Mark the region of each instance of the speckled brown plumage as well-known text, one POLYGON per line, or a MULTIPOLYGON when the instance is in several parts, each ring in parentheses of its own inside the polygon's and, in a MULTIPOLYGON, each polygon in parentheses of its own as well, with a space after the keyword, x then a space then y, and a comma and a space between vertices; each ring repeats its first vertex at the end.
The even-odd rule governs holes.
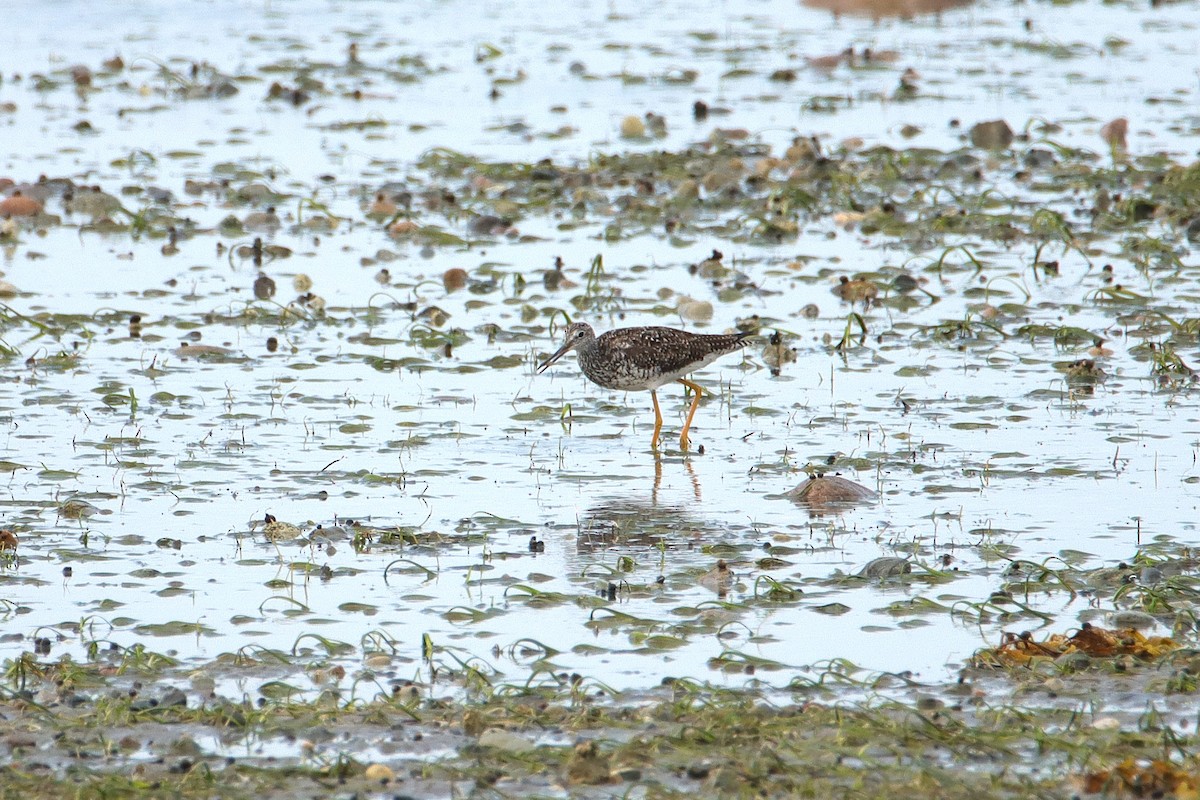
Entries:
POLYGON ((687 450, 687 434, 703 390, 697 385, 685 379, 686 375, 707 365, 723 355, 737 351, 749 344, 749 333, 712 335, 696 334, 677 329, 657 326, 613 329, 597 337, 589 324, 573 323, 566 328, 563 346, 537 368, 539 374, 571 350, 576 350, 582 371, 593 382, 606 388, 622 391, 650 390, 656 413, 656 422, 652 446, 656 448, 662 421, 655 390, 668 383, 678 381, 692 389, 695 396, 681 435, 681 448, 687 450))

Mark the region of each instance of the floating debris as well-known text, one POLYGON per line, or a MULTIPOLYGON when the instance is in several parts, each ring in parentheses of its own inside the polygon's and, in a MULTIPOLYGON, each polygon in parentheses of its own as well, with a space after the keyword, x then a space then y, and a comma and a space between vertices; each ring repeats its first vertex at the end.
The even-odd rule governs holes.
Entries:
POLYGON ((1173 798, 1190 799, 1200 796, 1200 774, 1194 766, 1190 770, 1183 766, 1163 759, 1143 760, 1130 756, 1115 768, 1098 770, 1074 777, 1072 781, 1084 794, 1102 794, 1106 797, 1123 798, 1173 798))
POLYGON ((1098 660, 1121 656, 1130 656, 1143 661, 1152 661, 1180 648, 1182 644, 1169 637, 1147 637, 1135 629, 1110 630, 1084 623, 1073 635, 1053 634, 1039 643, 1028 633, 1017 634, 1005 633, 1000 647, 977 652, 972 659, 973 666, 996 668, 1028 665, 1035 660, 1044 659, 1056 660, 1064 656, 1079 653, 1098 660))

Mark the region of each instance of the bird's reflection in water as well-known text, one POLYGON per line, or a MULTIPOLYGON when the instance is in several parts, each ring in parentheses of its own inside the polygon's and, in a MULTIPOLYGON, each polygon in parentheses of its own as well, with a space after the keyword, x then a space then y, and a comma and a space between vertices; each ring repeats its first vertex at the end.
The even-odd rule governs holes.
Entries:
MULTIPOLYGON (((699 504, 702 500, 702 495, 700 482, 694 470, 690 459, 684 458, 682 462, 691 484, 695 501, 699 504)), ((657 504, 659 491, 661 487, 663 476, 663 462, 661 457, 656 452, 655 457, 655 475, 651 498, 652 503, 657 504)))
MULTIPOLYGON (((648 499, 644 495, 607 498, 592 506, 578 520, 577 549, 588 552, 616 545, 654 547, 665 537, 701 527, 701 523, 692 517, 691 512, 695 506, 691 503, 661 502, 660 497, 664 475, 664 462, 656 456, 653 485, 648 499)), ((700 503, 702 496, 700 482, 689 460, 685 459, 681 462, 690 483, 695 502, 700 503)))

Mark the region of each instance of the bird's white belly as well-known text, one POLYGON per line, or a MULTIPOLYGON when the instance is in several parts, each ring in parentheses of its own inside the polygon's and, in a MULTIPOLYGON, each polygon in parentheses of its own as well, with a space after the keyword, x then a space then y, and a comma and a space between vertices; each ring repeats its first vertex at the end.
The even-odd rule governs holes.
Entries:
POLYGON ((661 372, 657 370, 624 370, 620 375, 588 375, 589 379, 603 387, 619 391, 643 391, 654 390, 670 383, 675 382, 689 374, 706 366, 716 360, 722 354, 714 354, 690 365, 686 369, 668 372, 661 372), (601 376, 604 380, 597 380, 601 376))

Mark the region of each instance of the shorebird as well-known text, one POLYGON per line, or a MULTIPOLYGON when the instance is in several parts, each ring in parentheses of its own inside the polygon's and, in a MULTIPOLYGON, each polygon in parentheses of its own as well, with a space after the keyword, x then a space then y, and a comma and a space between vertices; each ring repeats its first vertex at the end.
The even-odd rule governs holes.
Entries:
POLYGON ((597 337, 588 323, 576 322, 567 326, 563 345, 537 368, 538 375, 571 350, 577 350, 580 367, 587 378, 605 388, 621 391, 650 391, 656 417, 651 447, 657 449, 663 421, 656 393, 657 389, 669 383, 678 382, 689 388, 694 396, 680 436, 680 448, 686 452, 689 444, 688 432, 704 391, 701 386, 685 378, 688 374, 748 345, 750 334, 744 332, 715 335, 698 334, 667 327, 631 327, 614 329, 597 337))

